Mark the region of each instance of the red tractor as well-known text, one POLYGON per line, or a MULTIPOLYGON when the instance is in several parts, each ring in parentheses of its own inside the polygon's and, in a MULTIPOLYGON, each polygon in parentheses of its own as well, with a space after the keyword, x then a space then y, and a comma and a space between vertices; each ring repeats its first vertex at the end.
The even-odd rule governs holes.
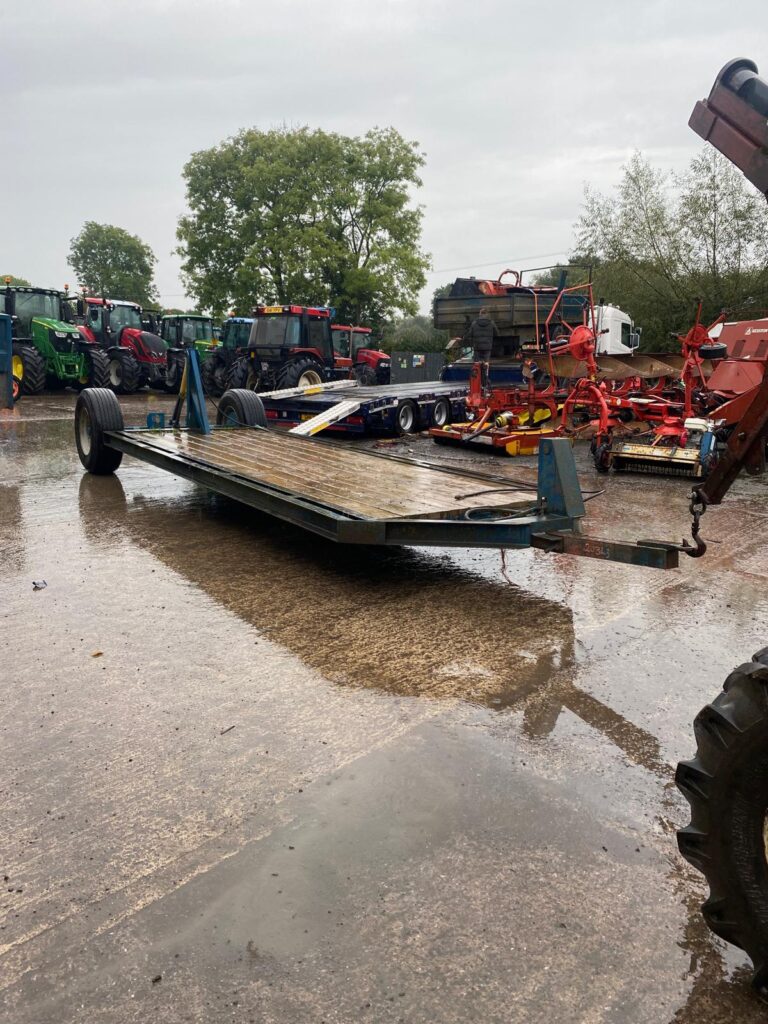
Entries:
POLYGON ((255 390, 276 390, 315 385, 334 380, 351 378, 353 364, 351 358, 335 356, 330 321, 330 310, 326 307, 307 307, 296 305, 258 306, 253 312, 254 319, 246 353, 235 362, 230 371, 230 387, 247 386, 255 390))
POLYGON ((362 386, 390 384, 391 361, 389 354, 371 346, 371 328, 333 324, 332 331, 334 352, 337 358, 351 358, 353 365, 353 373, 362 386))
POLYGON ((120 394, 130 394, 147 385, 168 390, 177 390, 184 358, 183 350, 170 350, 159 336, 143 329, 141 306, 131 302, 87 296, 75 300, 77 319, 85 336, 100 345, 107 355, 109 362, 109 382, 113 389, 120 394), (168 371, 179 370, 176 374, 168 371))

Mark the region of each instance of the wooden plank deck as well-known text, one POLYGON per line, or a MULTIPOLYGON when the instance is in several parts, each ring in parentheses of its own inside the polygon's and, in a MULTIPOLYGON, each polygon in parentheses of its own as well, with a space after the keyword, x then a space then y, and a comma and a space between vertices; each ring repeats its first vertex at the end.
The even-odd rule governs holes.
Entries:
POLYGON ((253 481, 281 488, 304 498, 330 505, 354 517, 369 519, 409 518, 445 514, 482 506, 525 507, 535 501, 535 491, 499 489, 499 483, 377 456, 341 445, 271 431, 216 428, 209 436, 189 431, 129 431, 126 436, 147 446, 253 481))

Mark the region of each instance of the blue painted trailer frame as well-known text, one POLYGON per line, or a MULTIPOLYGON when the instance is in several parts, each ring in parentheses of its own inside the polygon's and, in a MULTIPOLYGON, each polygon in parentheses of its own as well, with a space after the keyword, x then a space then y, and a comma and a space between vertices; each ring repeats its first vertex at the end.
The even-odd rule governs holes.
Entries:
POLYGON ((406 401, 414 403, 417 409, 416 430, 425 430, 432 426, 435 404, 443 398, 450 404, 449 421, 458 423, 466 418, 465 401, 468 390, 468 382, 450 383, 431 381, 413 383, 362 387, 352 385, 326 393, 288 398, 273 398, 261 396, 270 423, 282 427, 290 428, 327 410, 344 400, 352 398, 361 402, 360 409, 338 423, 326 428, 324 432, 363 435, 369 434, 394 435, 397 431, 397 406, 406 401))

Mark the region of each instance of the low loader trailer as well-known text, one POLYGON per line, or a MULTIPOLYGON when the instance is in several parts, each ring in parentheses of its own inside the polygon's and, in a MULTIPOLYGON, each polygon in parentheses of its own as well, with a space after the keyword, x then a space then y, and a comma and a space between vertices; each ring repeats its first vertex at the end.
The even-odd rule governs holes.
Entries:
POLYGON ((151 414, 147 428, 126 428, 117 397, 108 389, 86 389, 78 400, 75 412, 75 440, 82 464, 91 474, 113 474, 126 454, 326 538, 345 544, 510 548, 529 547, 662 569, 677 567, 679 552, 696 553, 698 546, 657 541, 620 542, 583 537, 578 527, 586 509, 569 440, 562 438, 545 439, 539 445, 537 485, 525 486, 502 477, 461 470, 376 452, 355 450, 337 442, 270 430, 261 397, 248 389, 231 389, 219 400, 216 426, 208 418, 196 351, 189 349, 179 399, 168 427, 162 413, 151 414), (186 403, 186 427, 180 425, 186 403))
POLYGON ((376 385, 361 387, 358 381, 340 381, 312 387, 290 389, 260 394, 270 426, 291 427, 294 433, 313 435, 321 430, 349 435, 406 435, 463 420, 466 414, 465 402, 468 389, 464 384, 448 384, 437 381, 394 385, 376 385))

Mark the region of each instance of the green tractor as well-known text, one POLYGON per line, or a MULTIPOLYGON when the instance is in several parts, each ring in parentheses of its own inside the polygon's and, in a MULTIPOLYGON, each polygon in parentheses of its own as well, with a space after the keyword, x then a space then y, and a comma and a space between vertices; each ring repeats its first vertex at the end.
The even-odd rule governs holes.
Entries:
POLYGON ((159 326, 159 334, 170 350, 166 381, 167 388, 171 391, 178 391, 184 366, 184 348, 195 347, 202 362, 209 351, 218 344, 214 337, 214 327, 212 318, 204 315, 186 314, 170 314, 162 317, 159 326))
POLYGON ((45 388, 56 390, 69 386, 79 390, 88 387, 107 387, 109 382, 108 361, 105 353, 82 336, 76 325, 72 323, 65 293, 50 289, 12 285, 7 278, 0 310, 12 317, 13 345, 13 375, 21 381, 22 391, 26 394, 38 394, 45 388))

